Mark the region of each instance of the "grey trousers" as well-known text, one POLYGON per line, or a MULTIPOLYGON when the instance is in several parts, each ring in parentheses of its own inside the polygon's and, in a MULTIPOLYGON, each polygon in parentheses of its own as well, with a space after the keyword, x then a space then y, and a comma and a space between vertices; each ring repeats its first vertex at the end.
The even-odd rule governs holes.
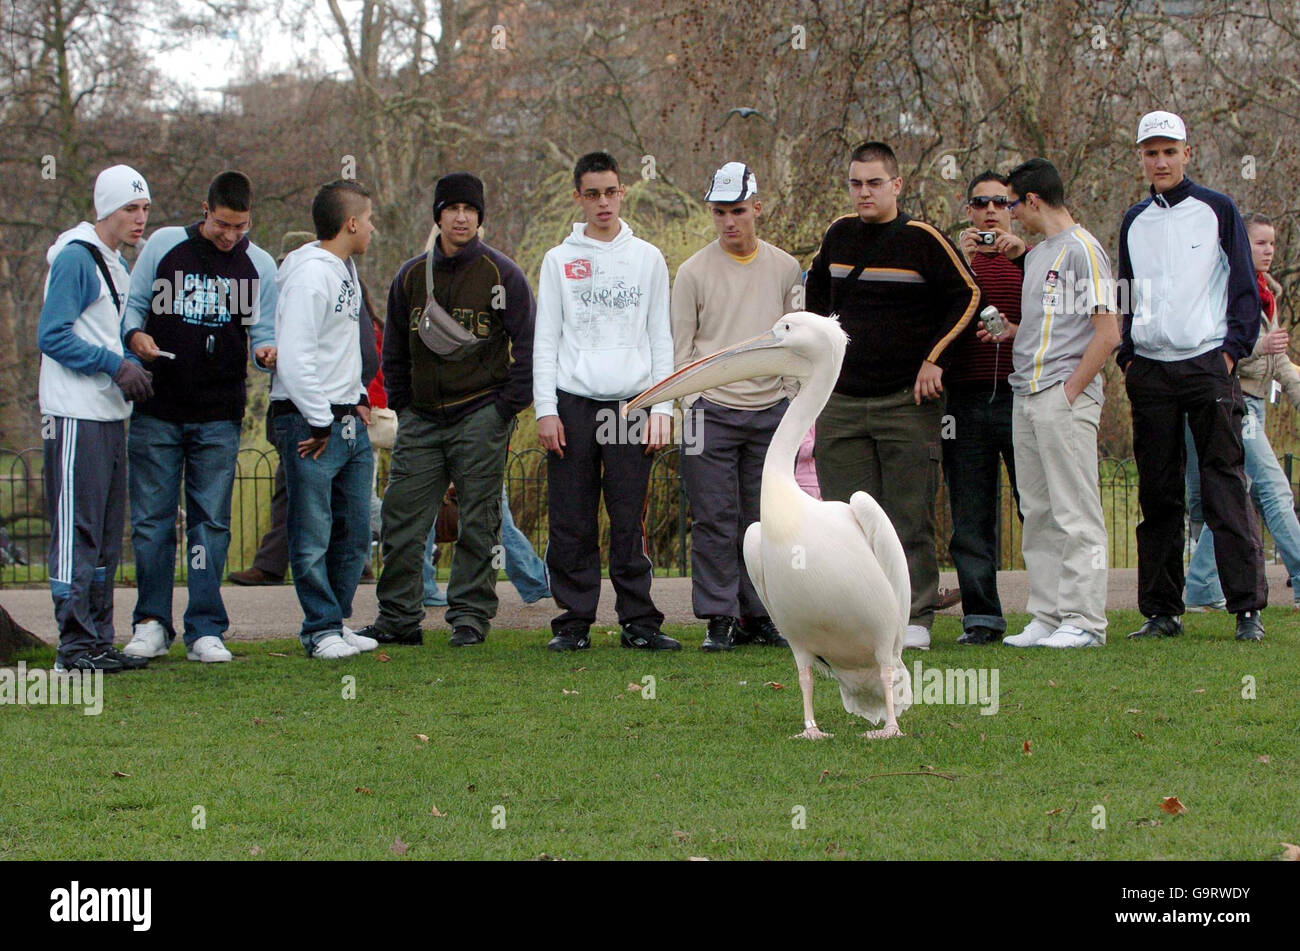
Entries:
POLYGON ((866 491, 881 505, 897 532, 905 553, 911 582, 911 611, 909 624, 931 627, 937 600, 938 571, 935 547, 935 502, 938 489, 941 452, 940 429, 945 406, 941 400, 925 400, 917 407, 910 388, 882 396, 858 398, 834 393, 819 418, 814 456, 824 499, 847 502, 854 491, 866 491))
POLYGON ((768 446, 789 405, 787 399, 760 410, 738 410, 700 398, 689 408, 698 443, 681 451, 680 466, 691 509, 691 560, 693 611, 698 619, 719 616, 749 618, 768 615, 754 589, 743 561, 743 538, 749 525, 759 520, 762 470, 768 446))
POLYGON ((125 517, 126 483, 126 438, 124 421, 96 421, 54 416, 52 434, 43 440, 44 484, 51 539, 48 557, 50 587, 59 634, 58 654, 65 661, 86 653, 96 654, 113 645, 113 582, 120 557, 125 517))

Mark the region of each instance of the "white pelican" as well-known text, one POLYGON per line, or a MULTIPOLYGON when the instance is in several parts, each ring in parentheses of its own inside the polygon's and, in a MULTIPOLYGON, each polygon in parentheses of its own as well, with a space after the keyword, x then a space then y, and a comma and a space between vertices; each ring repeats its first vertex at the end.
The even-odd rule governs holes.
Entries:
POLYGON ((814 500, 798 487, 793 472, 799 443, 828 401, 842 365, 847 339, 837 320, 804 311, 785 315, 770 331, 690 364, 628 402, 629 411, 746 378, 775 375, 799 378, 801 386, 773 437, 764 464, 761 489, 761 521, 750 525, 744 537, 744 559, 755 589, 795 656, 802 696, 805 730, 795 738, 820 739, 830 736, 816 726, 812 702, 814 665, 838 681, 845 710, 885 727, 863 734, 871 739, 900 736, 896 716, 912 705, 912 687, 900 655, 910 607, 910 583, 904 552, 894 528, 877 502, 865 492, 855 492, 849 503, 814 500))

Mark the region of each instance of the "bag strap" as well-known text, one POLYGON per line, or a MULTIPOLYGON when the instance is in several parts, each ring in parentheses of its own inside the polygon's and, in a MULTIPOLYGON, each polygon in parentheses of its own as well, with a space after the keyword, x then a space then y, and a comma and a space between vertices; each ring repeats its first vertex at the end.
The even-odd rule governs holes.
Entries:
POLYGON ((118 314, 122 316, 122 307, 120 297, 117 291, 106 262, 100 250, 92 244, 84 240, 74 239, 68 243, 84 246, 89 251, 106 283, 118 314))
MULTIPOLYGON (((839 286, 847 289, 853 287, 863 271, 877 258, 887 239, 891 236, 910 219, 906 219, 900 212, 893 221, 876 235, 876 239, 869 244, 861 261, 846 277, 839 286)), ((838 310, 838 295, 833 294, 833 309, 838 310)))

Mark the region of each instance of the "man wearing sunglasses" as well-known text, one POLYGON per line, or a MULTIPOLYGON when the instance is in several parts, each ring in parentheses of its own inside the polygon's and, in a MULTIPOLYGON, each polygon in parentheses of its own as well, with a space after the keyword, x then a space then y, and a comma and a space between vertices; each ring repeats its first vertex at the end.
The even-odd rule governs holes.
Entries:
POLYGON ((880 503, 900 537, 906 555, 911 585, 911 612, 903 647, 928 649, 937 596, 938 570, 934 543, 936 494, 938 487, 944 370, 955 362, 956 342, 978 312, 980 289, 967 263, 940 231, 899 211, 897 202, 902 186, 897 158, 885 142, 864 142, 853 151, 849 165, 849 191, 856 213, 833 221, 809 270, 806 286, 808 310, 825 315, 837 314, 850 340, 834 392, 818 420, 815 460, 824 499, 847 501, 854 491, 866 491, 880 503))
MULTIPOLYGON (((999 641, 1007 628, 997 589, 1000 460, 1004 461, 1014 496, 1017 488, 1012 435, 1012 392, 1006 380, 1012 368, 1012 345, 979 338, 974 320, 959 339, 952 367, 946 375, 947 413, 954 423, 942 442, 944 471, 952 517, 949 551, 956 569, 963 608, 963 632, 957 643, 973 645, 999 641)), ((1008 322, 1019 325, 1025 242, 1011 232, 1010 200, 1005 178, 990 170, 977 175, 968 185, 966 210, 971 226, 960 233, 958 247, 973 270, 985 304, 994 304, 1008 322)))

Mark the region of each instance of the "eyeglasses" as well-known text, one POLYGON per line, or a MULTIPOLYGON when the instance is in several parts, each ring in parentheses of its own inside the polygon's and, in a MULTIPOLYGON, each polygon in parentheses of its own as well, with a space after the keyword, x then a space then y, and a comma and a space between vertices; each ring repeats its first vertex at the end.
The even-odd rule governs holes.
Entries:
POLYGON ((999 208, 1011 207, 1013 204, 1007 196, 972 196, 968 202, 972 207, 979 208, 986 208, 990 203, 999 208))
POLYGON ((851 190, 857 190, 868 189, 872 191, 880 191, 887 185, 893 182, 894 178, 875 178, 864 181, 856 179, 849 179, 848 183, 851 190))
POLYGON ((607 188, 602 191, 595 189, 588 189, 579 193, 584 200, 591 201, 597 201, 602 197, 608 200, 612 201, 620 195, 622 191, 622 185, 607 188))
POLYGON ((1007 201, 1006 206, 1009 209, 1015 208, 1017 206, 1022 203, 1022 199, 1017 199, 1013 201, 1007 201))

